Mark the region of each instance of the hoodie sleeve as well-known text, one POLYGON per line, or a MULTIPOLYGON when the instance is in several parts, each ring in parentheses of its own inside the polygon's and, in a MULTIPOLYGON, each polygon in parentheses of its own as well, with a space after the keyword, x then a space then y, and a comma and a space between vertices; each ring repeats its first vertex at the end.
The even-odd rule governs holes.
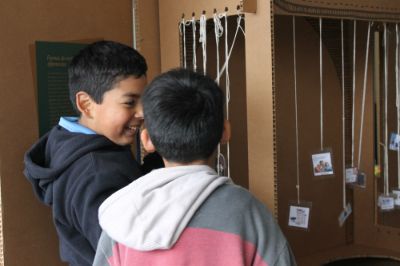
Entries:
MULTIPOLYGON (((296 266, 296 262, 290 247, 278 224, 276 223, 275 219, 267 209, 264 204, 253 198, 245 215, 244 224, 252 228, 246 232, 251 232, 250 234, 251 238, 255 239, 255 243, 257 247, 257 252, 259 256, 256 257, 252 265, 264 265, 264 263, 271 266, 296 266)), ((248 234, 245 238, 249 237, 248 234)))
POLYGON ((71 209, 74 225, 90 243, 93 249, 96 250, 97 245, 101 230, 98 219, 98 209, 102 202, 109 196, 116 191, 132 182, 135 179, 139 177, 141 173, 138 165, 132 165, 132 162, 124 162, 115 158, 104 158, 91 154, 90 162, 80 175, 74 190, 71 200, 71 209))
MULTIPOLYGON (((113 254, 113 247, 115 246, 115 242, 104 232, 103 232, 99 240, 95 257, 93 262, 93 266, 111 266, 110 262, 110 258, 113 254)), ((120 261, 117 261, 118 256, 113 256, 114 258, 114 264, 112 265, 120 265, 120 261)))

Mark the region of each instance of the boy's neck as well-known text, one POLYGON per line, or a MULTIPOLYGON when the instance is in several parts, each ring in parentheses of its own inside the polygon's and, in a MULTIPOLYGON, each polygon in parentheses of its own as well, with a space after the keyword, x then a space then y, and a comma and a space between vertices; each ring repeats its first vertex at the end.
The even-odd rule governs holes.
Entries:
POLYGON ((164 163, 165 167, 165 168, 172 167, 182 166, 197 165, 210 165, 210 161, 208 160, 198 160, 186 163, 170 162, 163 158, 164 163))

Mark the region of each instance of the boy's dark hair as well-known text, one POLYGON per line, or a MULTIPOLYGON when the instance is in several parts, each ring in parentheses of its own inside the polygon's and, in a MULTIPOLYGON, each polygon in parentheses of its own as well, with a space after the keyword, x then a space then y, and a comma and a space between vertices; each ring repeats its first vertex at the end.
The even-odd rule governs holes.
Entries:
POLYGON ((104 93, 112 89, 115 84, 125 78, 132 76, 139 78, 146 74, 147 70, 147 65, 143 56, 133 48, 123 44, 111 41, 99 41, 89 45, 81 50, 71 61, 68 68, 70 100, 75 110, 79 113, 75 100, 75 96, 77 92, 82 91, 88 93, 93 100, 98 104, 102 103, 104 93))
POLYGON ((151 139, 156 149, 162 157, 171 162, 188 163, 197 160, 202 160, 207 159, 211 156, 218 144, 222 136, 224 120, 223 107, 223 93, 215 81, 208 77, 189 70, 181 69, 175 69, 162 74, 155 78, 147 88, 142 97, 145 125, 149 133, 151 139))

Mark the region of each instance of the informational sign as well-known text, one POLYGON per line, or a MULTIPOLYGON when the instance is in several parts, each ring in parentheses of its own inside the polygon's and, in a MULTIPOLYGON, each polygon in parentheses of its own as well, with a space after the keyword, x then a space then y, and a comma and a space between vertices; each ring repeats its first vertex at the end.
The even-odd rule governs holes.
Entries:
POLYGON ((308 230, 309 228, 310 215, 312 203, 310 202, 292 202, 289 206, 289 216, 288 223, 289 227, 291 227, 304 230, 308 230))
POLYGON ((36 71, 37 79, 38 101, 39 127, 39 135, 42 136, 54 126, 58 123, 60 116, 72 116, 76 115, 69 98, 68 79, 68 65, 72 58, 87 44, 54 42, 46 42, 38 41, 35 43, 36 49, 36 71))

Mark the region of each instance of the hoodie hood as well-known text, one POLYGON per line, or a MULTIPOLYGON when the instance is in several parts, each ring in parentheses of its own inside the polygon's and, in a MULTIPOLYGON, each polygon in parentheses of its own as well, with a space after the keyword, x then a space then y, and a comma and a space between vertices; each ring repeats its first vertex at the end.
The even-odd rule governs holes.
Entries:
POLYGON ((160 249, 168 249, 173 246, 197 210, 213 191, 223 184, 232 183, 230 178, 218 175, 212 168, 204 165, 191 165, 166 168, 155 170, 133 182, 129 185, 110 196, 99 208, 99 219, 102 229, 114 240, 136 250, 146 251, 160 249))
POLYGON ((56 126, 29 149, 24 157, 24 161, 25 167, 24 174, 33 185, 34 191, 38 198, 47 205, 51 205, 53 201, 53 183, 70 165, 83 156, 95 150, 110 146, 117 146, 102 135, 89 135, 78 133, 72 133, 59 126, 56 126))

